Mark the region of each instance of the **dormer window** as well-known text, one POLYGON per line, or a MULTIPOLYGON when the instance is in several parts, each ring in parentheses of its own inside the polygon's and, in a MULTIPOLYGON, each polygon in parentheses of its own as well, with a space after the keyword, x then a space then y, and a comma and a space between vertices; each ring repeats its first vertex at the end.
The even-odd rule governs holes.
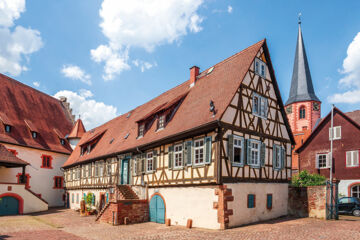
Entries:
POLYGON ((144 136, 145 124, 140 124, 139 127, 138 133, 138 137, 143 137, 144 136))
POLYGON ((87 154, 89 154, 91 150, 91 147, 90 143, 87 147, 87 154))
POLYGON ((163 114, 159 116, 158 120, 157 129, 160 130, 164 128, 165 126, 165 114, 163 114))
POLYGON ((36 139, 38 135, 37 132, 33 132, 35 131, 31 132, 33 140, 34 139, 36 139))
POLYGON ((11 126, 9 125, 5 125, 5 132, 10 133, 11 131, 11 126))
POLYGON ((61 145, 65 145, 65 139, 60 139, 60 141, 61 145))

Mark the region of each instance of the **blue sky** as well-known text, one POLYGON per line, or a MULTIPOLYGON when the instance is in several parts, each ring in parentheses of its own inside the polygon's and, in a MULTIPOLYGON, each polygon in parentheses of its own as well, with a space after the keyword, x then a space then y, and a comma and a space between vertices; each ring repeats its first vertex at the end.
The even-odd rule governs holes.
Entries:
POLYGON ((160 5, 161 0, 149 1, 145 4, 141 1, 127 0, 119 1, 105 0, 79 1, 81 0, 43 1, 8 0, 9 2, 18 1, 18 5, 10 9, 0 9, 0 35, 8 34, 4 41, 17 41, 18 45, 23 47, 16 53, 0 46, 0 71, 28 85, 55 96, 66 95, 72 104, 75 114, 81 114, 87 128, 91 128, 122 113, 124 113, 188 79, 190 66, 196 65, 203 69, 207 68, 266 37, 283 101, 287 100, 291 79, 298 27, 297 20, 298 13, 302 12, 302 27, 304 40, 315 90, 322 103, 322 116, 330 111, 330 102, 334 102, 343 112, 359 109, 360 95, 360 35, 356 38, 360 30, 360 19, 358 15, 360 1, 312 1, 282 1, 254 0, 250 1, 200 0, 174 1, 166 0, 160 5), (9 62, 2 63, 1 58, 10 58, 9 62), (20 69, 13 69, 14 63, 21 65, 20 69), (144 17, 144 13, 153 14, 153 17, 144 17), (124 24, 118 25, 120 19, 124 24), (4 29, 9 33, 1 33, 4 29))

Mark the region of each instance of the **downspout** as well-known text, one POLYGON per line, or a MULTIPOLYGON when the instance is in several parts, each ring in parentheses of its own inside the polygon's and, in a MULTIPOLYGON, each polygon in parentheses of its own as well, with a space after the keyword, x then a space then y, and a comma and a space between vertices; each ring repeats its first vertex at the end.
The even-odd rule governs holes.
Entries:
POLYGON ((216 183, 220 185, 221 183, 222 185, 222 167, 221 150, 221 145, 223 136, 222 135, 221 125, 220 120, 217 120, 218 130, 217 136, 218 140, 218 154, 216 163, 217 165, 217 176, 216 183))

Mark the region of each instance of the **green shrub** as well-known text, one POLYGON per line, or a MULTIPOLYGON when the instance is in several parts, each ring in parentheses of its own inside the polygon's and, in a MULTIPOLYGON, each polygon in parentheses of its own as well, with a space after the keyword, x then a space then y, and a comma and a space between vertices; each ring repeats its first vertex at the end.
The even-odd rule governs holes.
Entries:
POLYGON ((308 171, 304 170, 298 174, 293 176, 292 179, 291 185, 296 187, 300 187, 315 186, 322 185, 326 184, 326 177, 323 176, 318 174, 310 174, 308 171))

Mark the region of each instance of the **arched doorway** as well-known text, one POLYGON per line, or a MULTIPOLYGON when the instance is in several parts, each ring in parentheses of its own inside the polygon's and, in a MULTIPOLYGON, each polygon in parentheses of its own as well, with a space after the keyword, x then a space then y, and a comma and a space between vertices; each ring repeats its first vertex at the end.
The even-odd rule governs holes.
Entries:
POLYGON ((156 194, 151 198, 149 206, 150 221, 152 222, 161 223, 165 223, 165 203, 163 199, 160 195, 156 194))
POLYGON ((23 200, 19 195, 11 193, 7 193, 0 195, 0 216, 9 215, 13 215, 22 214, 23 212, 23 200))
POLYGON ((353 197, 360 198, 360 183, 359 185, 355 185, 351 186, 351 197, 353 197))

